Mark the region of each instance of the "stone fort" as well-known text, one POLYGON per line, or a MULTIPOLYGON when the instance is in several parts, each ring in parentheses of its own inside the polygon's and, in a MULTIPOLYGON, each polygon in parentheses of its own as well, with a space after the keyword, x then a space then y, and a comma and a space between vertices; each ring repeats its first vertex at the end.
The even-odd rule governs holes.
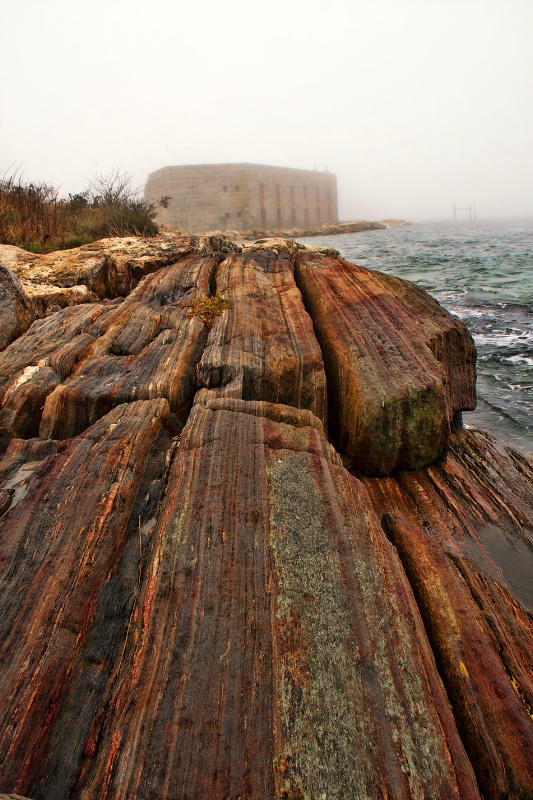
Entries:
POLYGON ((338 221, 336 176, 332 173, 244 163, 237 164, 193 165, 164 167, 150 174, 145 187, 145 199, 157 203, 162 196, 170 196, 168 208, 158 210, 158 221, 191 233, 196 233, 214 230, 283 229, 317 227, 338 221))

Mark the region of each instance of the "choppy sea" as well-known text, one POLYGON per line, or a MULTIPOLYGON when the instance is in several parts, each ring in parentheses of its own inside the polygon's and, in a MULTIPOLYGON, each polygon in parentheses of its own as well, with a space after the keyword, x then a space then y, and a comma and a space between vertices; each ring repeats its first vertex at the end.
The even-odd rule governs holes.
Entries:
POLYGON ((448 310, 462 319, 471 331, 477 346, 477 410, 464 414, 465 425, 487 429, 506 443, 533 458, 533 219, 497 220, 472 223, 418 223, 384 230, 298 240, 309 245, 326 245, 338 249, 344 258, 360 265, 413 281, 431 294, 448 310))

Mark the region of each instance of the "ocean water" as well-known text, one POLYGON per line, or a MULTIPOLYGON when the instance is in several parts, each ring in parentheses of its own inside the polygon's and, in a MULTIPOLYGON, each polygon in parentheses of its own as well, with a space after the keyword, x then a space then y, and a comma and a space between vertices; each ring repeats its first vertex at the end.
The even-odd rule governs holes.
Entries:
POLYGON ((364 233, 300 239, 303 244, 334 246, 348 261, 413 281, 434 296, 444 307, 465 321, 477 345, 477 409, 464 415, 465 425, 489 430, 504 442, 532 457, 533 453, 533 218, 471 223, 415 223, 408 226, 364 233))

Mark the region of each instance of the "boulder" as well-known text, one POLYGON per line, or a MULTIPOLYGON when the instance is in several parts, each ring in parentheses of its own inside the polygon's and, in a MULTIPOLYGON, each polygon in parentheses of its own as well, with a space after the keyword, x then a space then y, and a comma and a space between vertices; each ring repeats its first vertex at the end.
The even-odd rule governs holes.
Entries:
POLYGON ((299 251, 296 263, 296 280, 313 321, 315 333, 322 349, 327 378, 330 413, 330 429, 339 449, 351 459, 353 467, 369 475, 386 475, 399 468, 418 468, 445 456, 454 422, 460 410, 475 408, 475 346, 463 323, 443 310, 438 303, 413 284, 388 277, 324 254, 299 251))

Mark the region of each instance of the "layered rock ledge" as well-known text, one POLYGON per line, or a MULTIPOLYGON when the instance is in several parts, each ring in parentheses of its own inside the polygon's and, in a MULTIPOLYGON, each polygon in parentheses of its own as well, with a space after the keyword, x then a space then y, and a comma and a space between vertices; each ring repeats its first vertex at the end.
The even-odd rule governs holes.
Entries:
POLYGON ((460 412, 475 407, 475 348, 466 328, 415 285, 351 265, 329 252, 309 252, 284 239, 257 243, 242 250, 223 237, 167 237, 107 241, 64 254, 37 257, 0 246, 6 312, 1 322, 0 391, 0 788, 0 798, 235 800, 347 798, 527 799, 533 796, 533 467, 481 431, 463 431, 460 412), (222 296, 210 318, 198 311, 222 296))

